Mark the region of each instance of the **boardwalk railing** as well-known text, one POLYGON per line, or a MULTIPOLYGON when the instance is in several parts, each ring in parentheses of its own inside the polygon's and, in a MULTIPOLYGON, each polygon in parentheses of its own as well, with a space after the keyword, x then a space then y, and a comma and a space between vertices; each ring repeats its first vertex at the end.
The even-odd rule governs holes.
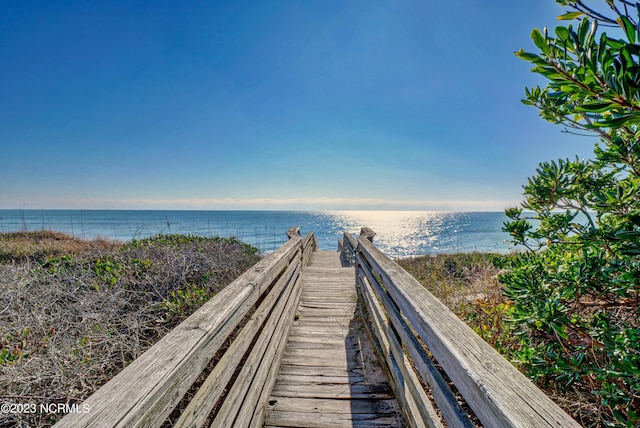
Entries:
POLYGON ((310 233, 303 239, 297 227, 288 231, 289 241, 265 258, 227 287, 123 370, 86 400, 83 407, 90 410, 86 413, 69 413, 55 427, 146 426, 161 426, 171 414, 171 424, 177 426, 202 426, 211 413, 212 426, 260 426, 263 422, 265 409, 300 295, 300 272, 317 246, 314 236, 310 233), (193 396, 179 416, 175 411, 187 393, 193 396), (242 326, 227 349, 223 349, 238 326, 242 326), (213 366, 214 357, 219 358, 213 366))
MULTIPOLYGON (((69 413, 55 427, 150 426, 231 426, 256 427, 262 425, 301 293, 301 271, 318 246, 312 232, 302 239, 298 227, 287 231, 289 240, 224 289, 87 399, 81 407, 89 412, 69 413)), ((340 251, 355 267, 359 298, 366 326, 383 364, 387 368, 391 384, 407 424, 413 427, 442 426, 442 418, 449 427, 474 427, 477 419, 486 427, 564 427, 579 426, 573 420, 412 277, 373 245, 374 232, 365 227, 357 240, 347 232, 339 243, 340 251), (459 404, 463 399, 469 406, 459 404)), ((321 275, 318 284, 304 284, 311 287, 324 287, 321 275)))
POLYGON ((345 258, 355 266, 360 301, 367 316, 365 321, 380 357, 386 364, 391 382, 407 423, 411 426, 442 426, 440 418, 421 384, 426 384, 448 427, 469 427, 474 426, 436 366, 440 365, 482 424, 488 427, 569 427, 580 426, 567 414, 402 268, 373 245, 374 231, 364 227, 358 239, 346 233, 338 245, 345 258))

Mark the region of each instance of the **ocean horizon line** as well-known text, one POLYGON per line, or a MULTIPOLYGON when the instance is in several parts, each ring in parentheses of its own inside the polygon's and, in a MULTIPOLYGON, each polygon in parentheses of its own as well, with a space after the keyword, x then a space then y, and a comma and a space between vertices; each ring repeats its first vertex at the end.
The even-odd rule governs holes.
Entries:
POLYGON ((370 227, 376 234, 375 242, 390 256, 397 257, 443 252, 494 251, 507 251, 504 241, 509 237, 502 230, 506 218, 503 211, 419 211, 395 210, 202 210, 60 209, 0 209, 0 232, 47 230, 66 232, 81 238, 103 237, 126 241, 162 234, 182 234, 206 236, 235 237, 242 241, 255 246, 263 252, 272 251, 287 241, 286 231, 292 227, 299 227, 303 235, 313 231, 318 241, 318 249, 336 249, 338 241, 346 231, 357 236, 363 227, 370 227))
POLYGON ((5 211, 28 211, 32 212, 53 211, 131 211, 154 212, 299 212, 304 213, 325 212, 329 213, 334 212, 396 212, 419 213, 503 213, 505 210, 484 210, 480 209, 458 210, 430 209, 284 209, 264 208, 260 209, 256 208, 212 208, 210 209, 182 208, 102 208, 0 208, 0 212, 5 211))

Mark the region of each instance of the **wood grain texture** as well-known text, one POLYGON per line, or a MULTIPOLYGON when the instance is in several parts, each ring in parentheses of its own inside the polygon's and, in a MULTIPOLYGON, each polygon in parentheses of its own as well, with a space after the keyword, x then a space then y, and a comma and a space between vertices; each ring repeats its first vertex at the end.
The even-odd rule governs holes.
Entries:
POLYGON ((350 426, 404 426, 401 412, 364 331, 357 305, 357 291, 355 285, 355 271, 340 259, 340 252, 318 251, 311 256, 308 267, 303 268, 301 276, 302 293, 297 313, 298 318, 292 326, 276 380, 266 411, 265 426, 331 427, 350 426))
POLYGON ((378 350, 378 354, 385 359, 387 365, 390 369, 390 374, 393 381, 391 386, 395 389, 396 395, 402 408, 405 419, 411 427, 419 427, 442 428, 443 425, 436 410, 426 394, 415 373, 411 364, 403 351, 402 346, 385 315, 383 307, 377 299, 370 284, 364 275, 359 275, 358 284, 361 291, 362 302, 367 308, 368 316, 365 321, 369 328, 378 350))
POLYGON ((92 395, 85 402, 92 410, 87 413, 70 413, 56 424, 61 427, 132 426, 159 426, 171 412, 229 335, 252 307, 292 261, 299 260, 301 237, 294 237, 274 252, 267 256, 208 302, 92 395))
POLYGON ((299 276, 300 265, 296 264, 291 264, 285 273, 276 284, 273 290, 263 301, 214 368, 174 425, 176 427, 186 427, 203 426, 210 412, 222 394, 235 370, 238 363, 254 341, 257 333, 274 310, 274 306, 277 302, 276 310, 281 309, 282 303, 279 299, 285 287, 293 288, 299 276))
POLYGON ((576 422, 505 359, 478 336, 462 321, 404 270, 380 251, 367 239, 358 239, 358 250, 381 279, 388 294, 403 315, 425 343, 485 426, 498 427, 579 427, 576 422))
POLYGON ((245 427, 261 425, 263 417, 262 411, 269 397, 262 392, 272 390, 272 381, 275 377, 282 352, 300 295, 300 289, 299 284, 294 284, 283 292, 269 319, 265 325, 242 369, 211 427, 217 427, 234 426, 245 427), (255 417, 259 420, 258 424, 252 424, 251 420, 255 417))
POLYGON ((456 397, 435 366, 403 317, 394 303, 376 277, 363 261, 362 256, 358 255, 359 266, 362 267, 359 275, 364 277, 362 281, 366 281, 369 286, 371 294, 375 295, 375 299, 380 305, 389 321, 386 329, 389 335, 397 335, 399 341, 403 344, 415 367, 416 371, 424 382, 429 385, 431 394, 447 425, 452 428, 473 428, 474 426, 469 417, 459 404, 456 397), (388 329, 393 324, 393 330, 388 329))

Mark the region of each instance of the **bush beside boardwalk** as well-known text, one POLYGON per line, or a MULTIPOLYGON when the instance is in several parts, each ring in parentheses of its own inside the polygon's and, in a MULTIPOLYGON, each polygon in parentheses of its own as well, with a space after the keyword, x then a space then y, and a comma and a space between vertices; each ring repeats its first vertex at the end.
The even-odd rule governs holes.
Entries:
MULTIPOLYGON (((58 231, 0 233, 0 403, 78 404, 192 313, 203 303, 231 282, 259 260, 258 250, 234 239, 165 235, 123 243, 104 239, 82 240, 58 231)), ((42 426, 52 423, 63 414, 0 414, 0 425, 42 426)))
MULTIPOLYGON (((511 362, 517 365, 518 353, 522 351, 521 341, 514 324, 509 322, 509 313, 512 308, 512 303, 503 292, 503 285, 497 280, 500 269, 495 266, 496 261, 509 260, 512 256, 487 253, 458 253, 400 259, 398 263, 476 332, 480 336, 511 362)), ((603 410, 598 397, 589 390, 575 386, 571 388, 561 388, 561 384, 538 382, 538 386, 569 414, 584 426, 595 427, 607 426, 602 421, 603 410)), ((524 364, 520 369, 526 371, 524 364)))

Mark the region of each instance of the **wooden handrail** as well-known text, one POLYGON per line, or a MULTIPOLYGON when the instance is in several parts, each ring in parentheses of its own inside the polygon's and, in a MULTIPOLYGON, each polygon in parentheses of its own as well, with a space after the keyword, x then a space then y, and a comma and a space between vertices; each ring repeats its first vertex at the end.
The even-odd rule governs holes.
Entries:
MULTIPOLYGON (((302 239, 299 228, 292 228, 287 231, 290 240, 228 286, 91 396, 83 404, 90 412, 68 414, 55 426, 66 427, 113 426, 160 426, 170 415, 176 427, 199 426, 212 421, 213 426, 259 426, 263 424, 266 408, 301 293, 300 276, 312 253, 317 250, 317 241, 311 232, 302 239), (196 388, 192 388, 208 366, 210 370, 196 388), (216 354, 222 354, 214 364, 210 364, 216 354), (183 411, 176 417, 174 411, 178 406, 183 411), (182 400, 188 390, 191 399, 182 400), (221 349, 226 342, 231 342, 226 350, 221 349)), ((436 365, 440 365, 479 420, 487 427, 568 427, 580 426, 404 270, 374 246, 372 229, 364 228, 357 240, 347 232, 338 244, 343 257, 355 266, 360 305, 369 331, 409 426, 442 426, 440 414, 449 427, 470 427, 474 426, 436 365), (422 385, 429 385, 429 395, 422 385)))
POLYGON ((220 409, 214 417, 214 424, 218 426, 233 424, 244 426, 260 425, 264 416, 263 409, 271 390, 300 294, 300 271, 317 245, 312 233, 302 239, 298 228, 288 230, 289 240, 225 288, 88 398, 83 404, 91 411, 84 413, 70 413, 57 423, 56 427, 130 426, 159 426, 167 419, 231 334, 244 322, 243 326, 177 421, 177 426, 201 426, 219 400, 223 400, 220 409))
POLYGON ((448 425, 459 427, 473 426, 457 403, 455 397, 427 354, 424 345, 453 382, 480 421, 487 427, 580 427, 574 420, 411 276, 373 244, 371 229, 364 229, 357 241, 346 232, 340 246, 346 259, 355 261, 357 282, 373 341, 386 364, 406 420, 412 426, 438 426, 431 403, 427 400, 416 376, 429 385, 434 399, 448 425), (410 365, 407 356, 414 362, 410 365))
MULTIPOLYGON (((306 237, 303 239, 302 244, 303 257, 302 264, 305 267, 308 263, 312 253, 317 251, 317 238, 312 233, 308 233, 306 237)), ((299 230, 298 233, 299 236, 299 230)))

